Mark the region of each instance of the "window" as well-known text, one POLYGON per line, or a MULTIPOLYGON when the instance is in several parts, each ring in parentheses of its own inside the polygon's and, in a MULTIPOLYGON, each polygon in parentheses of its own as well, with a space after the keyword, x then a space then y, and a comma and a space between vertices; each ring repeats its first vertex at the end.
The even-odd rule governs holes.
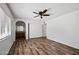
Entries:
POLYGON ((17 31, 24 31, 24 27, 22 26, 17 26, 17 31))
POLYGON ((10 29, 11 25, 10 18, 6 15, 2 9, 0 7, 0 40, 3 40, 1 39, 11 34, 11 27, 10 29))

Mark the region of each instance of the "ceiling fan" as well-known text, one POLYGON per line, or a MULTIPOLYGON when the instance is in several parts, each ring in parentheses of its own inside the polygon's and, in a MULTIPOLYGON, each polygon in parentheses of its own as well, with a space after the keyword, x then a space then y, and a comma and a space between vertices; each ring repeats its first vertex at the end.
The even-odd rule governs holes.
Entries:
POLYGON ((35 12, 32 13, 36 14, 38 15, 33 17, 35 18, 40 16, 41 20, 43 17, 44 16, 50 16, 50 14, 45 13, 52 8, 48 8, 50 9, 44 9, 43 11, 35 12))

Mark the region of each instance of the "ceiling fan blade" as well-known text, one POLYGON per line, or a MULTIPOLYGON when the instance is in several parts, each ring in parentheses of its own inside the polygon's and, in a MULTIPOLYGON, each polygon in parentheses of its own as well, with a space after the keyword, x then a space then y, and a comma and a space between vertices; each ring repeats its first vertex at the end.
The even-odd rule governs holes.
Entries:
POLYGON ((39 15, 35 16, 33 17, 35 18, 39 16, 39 15))
POLYGON ((47 9, 46 9, 42 12, 45 13, 47 12, 47 9))
POLYGON ((48 14, 43 14, 43 16, 51 16, 48 14))
POLYGON ((42 12, 45 13, 51 9, 52 8, 47 8, 49 9, 46 9, 42 12))
POLYGON ((38 14, 40 13, 34 12, 32 13, 38 14))

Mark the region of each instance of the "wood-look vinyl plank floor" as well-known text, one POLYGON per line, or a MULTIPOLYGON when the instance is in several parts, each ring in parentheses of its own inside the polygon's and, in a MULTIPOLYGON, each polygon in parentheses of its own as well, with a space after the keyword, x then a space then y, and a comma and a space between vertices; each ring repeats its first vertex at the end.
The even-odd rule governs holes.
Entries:
POLYGON ((76 49, 63 44, 50 40, 43 38, 30 39, 29 41, 26 41, 26 39, 20 38, 21 39, 16 39, 16 40, 13 44, 8 54, 9 55, 79 55, 79 49, 76 49))

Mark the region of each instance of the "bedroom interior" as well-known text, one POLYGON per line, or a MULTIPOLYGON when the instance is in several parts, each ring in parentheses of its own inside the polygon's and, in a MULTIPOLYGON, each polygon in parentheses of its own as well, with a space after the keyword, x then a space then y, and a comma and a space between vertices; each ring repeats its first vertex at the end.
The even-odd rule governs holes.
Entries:
POLYGON ((0 3, 0 55, 79 55, 79 19, 78 21, 79 17, 79 3, 0 3))

